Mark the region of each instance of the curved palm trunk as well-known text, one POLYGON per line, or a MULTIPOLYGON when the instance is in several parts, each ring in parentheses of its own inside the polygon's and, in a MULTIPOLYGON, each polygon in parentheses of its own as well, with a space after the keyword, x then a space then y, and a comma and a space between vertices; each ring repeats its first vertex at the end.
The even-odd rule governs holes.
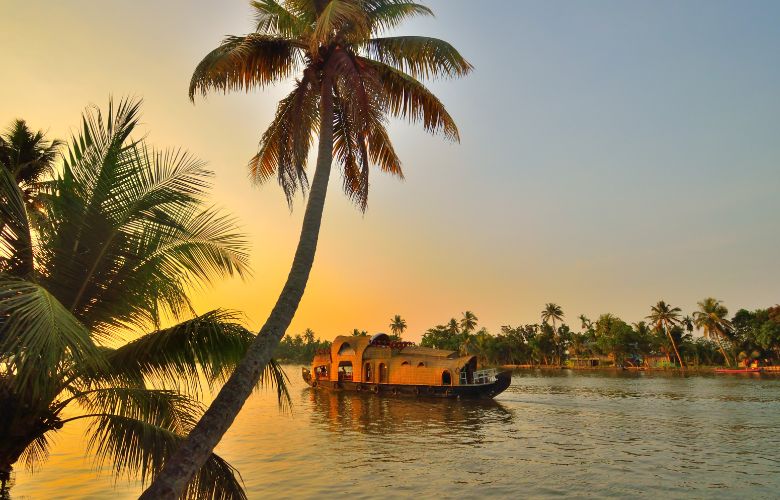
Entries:
POLYGON ((684 370, 684 365, 680 355, 675 341, 671 333, 671 331, 668 327, 666 328, 665 328, 667 335, 669 338, 680 366, 681 370, 684 370))
POLYGON ((719 333, 716 333, 715 337, 720 350, 724 357, 727 366, 731 367, 731 362, 729 357, 728 357, 724 348, 721 342, 720 335, 719 333))
POLYGON ((232 423, 259 380, 260 376, 292 320, 305 289, 315 254, 331 168, 333 141, 333 100, 328 77, 322 85, 320 134, 316 168, 306 208, 299 242, 288 278, 274 308, 243 359, 206 412, 181 446, 165 464, 163 468, 140 498, 145 499, 178 499, 193 476, 203 465, 232 423))

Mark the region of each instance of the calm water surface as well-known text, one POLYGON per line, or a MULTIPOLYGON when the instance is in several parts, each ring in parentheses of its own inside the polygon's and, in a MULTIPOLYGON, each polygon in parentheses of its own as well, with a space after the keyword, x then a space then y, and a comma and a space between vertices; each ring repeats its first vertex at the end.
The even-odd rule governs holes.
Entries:
MULTIPOLYGON (((670 374, 579 372, 516 372, 511 387, 494 401, 482 402, 399 399, 309 390, 300 380, 299 367, 289 367, 294 404, 292 414, 279 414, 272 392, 260 392, 252 397, 217 450, 241 471, 250 498, 344 496, 359 498, 419 496, 426 497, 529 496, 654 497, 777 497, 780 483, 780 377, 736 376, 683 376, 670 374)), ((135 498, 141 492, 138 484, 97 475, 81 451, 83 439, 77 428, 58 437, 51 461, 33 475, 19 472, 13 492, 14 499, 135 498)))

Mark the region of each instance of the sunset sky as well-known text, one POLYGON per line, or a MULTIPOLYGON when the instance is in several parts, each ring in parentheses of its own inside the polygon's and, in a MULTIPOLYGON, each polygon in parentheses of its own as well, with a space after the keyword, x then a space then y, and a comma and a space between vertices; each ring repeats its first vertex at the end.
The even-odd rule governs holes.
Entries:
MULTIPOLYGON (((560 303, 570 324, 580 326, 575 316, 611 312, 630 322, 642 319, 660 298, 691 312, 698 300, 711 295, 723 300, 730 309, 766 307, 780 302, 780 1, 497 1, 428 0, 437 17, 411 21, 398 33, 434 36, 449 40, 476 68, 466 79, 430 83, 460 127, 462 142, 455 145, 425 134, 420 127, 394 121, 390 131, 405 168, 405 182, 373 173, 368 212, 362 214, 344 198, 335 172, 326 206, 318 253, 307 290, 290 330, 294 334, 308 327, 327 339, 354 329, 386 330, 391 316, 400 313, 409 323, 408 339, 417 341, 425 329, 471 309, 494 334, 500 325, 537 322, 544 302, 560 303)), ((90 102, 105 108, 109 95, 143 97, 143 130, 155 146, 183 146, 215 169, 214 203, 237 216, 252 243, 253 278, 223 282, 196 295, 199 312, 219 307, 245 311, 248 325, 257 329, 270 311, 288 272, 303 216, 303 199, 298 199, 291 214, 278 185, 252 186, 245 168, 289 83, 245 94, 213 94, 192 104, 186 94, 194 66, 227 35, 251 32, 252 14, 247 1, 71 1, 11 0, 3 2, 0 31, 3 60, 0 82, 0 128, 20 117, 54 137, 67 138, 78 126, 80 113, 90 102)))

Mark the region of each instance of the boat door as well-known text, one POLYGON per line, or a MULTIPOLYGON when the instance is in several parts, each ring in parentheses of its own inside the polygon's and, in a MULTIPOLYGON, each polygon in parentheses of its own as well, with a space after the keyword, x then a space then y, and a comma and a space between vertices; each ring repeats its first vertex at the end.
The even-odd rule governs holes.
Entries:
POLYGON ((388 371, 388 366, 384 363, 380 363, 379 366, 379 383, 388 383, 389 376, 388 371))

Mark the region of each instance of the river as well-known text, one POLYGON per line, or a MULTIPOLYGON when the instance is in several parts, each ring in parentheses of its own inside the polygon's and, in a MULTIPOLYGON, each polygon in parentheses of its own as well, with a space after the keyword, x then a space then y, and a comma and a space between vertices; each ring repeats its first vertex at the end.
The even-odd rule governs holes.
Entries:
MULTIPOLYGON (((422 498, 591 496, 596 497, 776 497, 780 482, 780 377, 647 373, 516 371, 510 388, 494 401, 419 400, 309 390, 300 379, 300 367, 288 367, 293 397, 293 410, 285 415, 277 410, 273 391, 260 391, 251 397, 217 451, 241 471, 250 498, 287 498, 337 496, 360 498, 417 496, 422 498)), ((136 498, 140 491, 139 484, 97 473, 83 453, 83 428, 64 429, 56 438, 50 460, 32 475, 19 470, 12 491, 12 499, 136 498)))

